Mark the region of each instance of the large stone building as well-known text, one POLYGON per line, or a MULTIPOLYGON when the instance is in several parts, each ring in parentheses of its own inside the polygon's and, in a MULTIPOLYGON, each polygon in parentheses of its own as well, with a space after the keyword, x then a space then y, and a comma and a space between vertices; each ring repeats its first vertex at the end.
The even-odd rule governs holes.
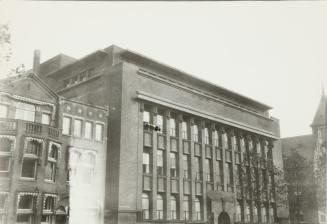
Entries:
POLYGON ((26 74, 6 79, 1 81, 0 102, 0 218, 0 224, 23 223, 89 223, 102 223, 104 188, 105 179, 106 135, 107 111, 105 108, 93 106, 60 97, 55 93, 41 80, 33 74, 26 74), (89 191, 92 187, 97 187, 97 191, 89 191))
POLYGON ((321 169, 325 169, 326 161, 319 162, 321 157, 326 155, 327 137, 327 98, 323 91, 322 96, 311 126, 312 128, 312 134, 301 136, 290 137, 281 139, 283 155, 286 161, 291 161, 284 166, 286 174, 299 176, 292 181, 290 181, 290 191, 288 196, 290 205, 289 207, 290 221, 293 223, 327 223, 327 213, 325 205, 326 203, 326 197, 319 194, 321 193, 326 194, 326 171, 321 169), (292 164, 292 157, 297 156, 298 160, 301 160, 305 167, 293 162, 293 166, 288 164, 292 164), (323 174, 317 178, 317 173, 323 174))
MULTIPOLYGON (((282 220, 276 200, 274 165, 282 166, 280 146, 276 141, 279 137, 279 121, 269 115, 270 107, 264 104, 193 76, 134 52, 113 45, 105 49, 96 51, 80 59, 76 59, 60 54, 40 64, 38 52, 34 62, 34 71, 42 81, 46 83, 56 95, 65 98, 64 102, 96 108, 108 108, 109 115, 107 124, 104 118, 97 115, 104 128, 104 142, 90 145, 83 139, 71 137, 67 128, 71 126, 73 130, 86 126, 87 109, 80 112, 77 106, 72 106, 61 103, 59 127, 61 148, 77 155, 71 156, 68 166, 72 171, 71 176, 83 169, 75 159, 81 151, 87 154, 88 149, 96 149, 98 161, 101 165, 94 170, 100 175, 95 188, 86 187, 82 190, 78 183, 79 193, 71 180, 70 199, 70 219, 72 223, 91 222, 84 218, 85 213, 89 214, 94 223, 173 223, 273 223, 282 220), (74 122, 82 117, 83 122, 74 122), (82 209, 89 211, 76 213, 82 209), (90 208, 79 208, 86 205, 90 208)), ((82 180, 82 176, 74 179, 82 180)))

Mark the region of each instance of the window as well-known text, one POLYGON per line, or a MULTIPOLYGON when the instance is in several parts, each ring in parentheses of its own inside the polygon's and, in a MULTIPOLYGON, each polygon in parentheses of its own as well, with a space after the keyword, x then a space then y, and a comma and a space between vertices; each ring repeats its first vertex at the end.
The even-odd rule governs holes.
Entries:
POLYGON ((199 142, 199 134, 198 125, 193 125, 193 138, 194 142, 199 142))
POLYGON ((176 220, 177 218, 177 201, 176 196, 172 195, 171 194, 170 201, 171 215, 171 219, 176 220))
POLYGON ((171 172, 171 177, 177 177, 177 160, 176 156, 177 157, 175 153, 170 153, 171 165, 171 170, 170 168, 171 172))
POLYGON ((254 203, 253 210, 253 222, 258 222, 258 206, 255 204, 254 203))
POLYGON ((43 124, 49 125, 50 123, 50 114, 44 113, 42 113, 41 122, 43 124))
POLYGON ((73 85, 78 83, 78 76, 76 75, 71 78, 71 82, 73 85))
MULTIPOLYGON (((7 203, 8 197, 8 192, 0 192, 0 210, 4 210, 7 206, 7 205, 8 201, 7 203)), ((1 222, 1 218, 0 220, 1 222)))
POLYGON ((274 222, 274 209, 272 205, 269 207, 269 220, 270 222, 274 222))
POLYGON ((227 185, 231 187, 232 187, 233 183, 233 175, 232 164, 228 163, 225 163, 226 168, 226 172, 227 178, 226 176, 227 181, 227 185))
POLYGON ((251 218, 250 215, 251 217, 251 208, 249 203, 247 201, 245 204, 245 222, 250 222, 251 218))
POLYGON ((54 182, 55 180, 57 163, 58 161, 59 149, 58 145, 52 143, 52 145, 50 142, 50 145, 48 153, 47 163, 45 169, 45 180, 48 180, 54 182))
POLYGON ((196 197, 195 200, 195 208, 196 220, 200 220, 202 219, 201 216, 201 206, 200 199, 196 197))
POLYGON ((163 198, 161 194, 157 194, 157 219, 163 219, 163 212, 164 202, 163 198))
POLYGON ((212 168, 211 161, 210 159, 206 159, 205 161, 206 169, 207 173, 206 180, 207 181, 211 182, 212 180, 212 176, 213 172, 212 168))
POLYGON ((54 220, 54 216, 52 215, 42 215, 41 218, 41 224, 53 224, 55 219, 54 220))
POLYGON ((32 104, 24 103, 20 102, 16 104, 16 108, 15 119, 19 119, 23 120, 30 121, 34 122, 35 118, 35 106, 32 104))
POLYGON ((92 138, 92 129, 93 127, 92 122, 86 121, 85 124, 85 138, 90 139, 92 138))
POLYGON ((196 180, 202 180, 201 165, 201 159, 200 157, 196 157, 195 160, 195 166, 196 180))
POLYGON ((208 128, 205 128, 204 131, 205 140, 205 144, 210 144, 210 140, 208 128))
POLYGON ((148 194, 144 193, 142 195, 142 205, 143 215, 143 219, 149 219, 150 217, 149 218, 150 213, 149 198, 148 194))
POLYGON ((143 111, 143 122, 150 123, 150 113, 147 111, 143 111))
POLYGON ((41 154, 42 146, 42 142, 40 140, 34 139, 26 139, 27 143, 26 145, 27 145, 24 150, 24 153, 29 154, 36 155, 34 156, 39 156, 41 154))
POLYGON ((0 104, 0 118, 7 118, 8 114, 8 106, 6 105, 0 104))
POLYGON ((183 214, 184 220, 189 220, 190 218, 190 203, 189 196, 184 196, 183 201, 183 206, 184 216, 183 214))
POLYGON ((33 223, 32 222, 32 215, 28 214, 18 214, 17 216, 16 223, 29 224, 33 223))
POLYGON ((103 125, 101 124, 96 124, 95 131, 95 139, 98 141, 102 141, 103 139, 103 125))
POLYGON ((234 221, 238 222, 241 222, 242 211, 241 207, 242 208, 241 204, 238 200, 236 203, 236 213, 235 214, 236 218, 235 216, 236 220, 234 221))
POLYGON ((222 136, 222 140, 223 146, 224 148, 228 148, 228 138, 226 133, 223 133, 222 136))
POLYGON ((170 135, 174 137, 176 136, 176 120, 172 118, 170 118, 170 135))
POLYGON ((87 80, 87 71, 84 71, 80 73, 79 76, 80 81, 84 81, 87 80))
POLYGON ((21 177, 30 178, 36 178, 36 172, 37 164, 37 160, 33 158, 24 158, 23 161, 22 168, 21 177))
POLYGON ((189 157, 187 155, 183 155, 183 161, 184 177, 185 179, 189 179, 189 157))
POLYGON ((78 119, 75 119, 74 122, 74 136, 77 137, 81 137, 82 135, 82 120, 78 119))
POLYGON ((157 150, 157 174, 160 175, 164 175, 164 164, 163 151, 161 150, 157 150))
POLYGON ((267 209, 266 205, 263 204, 261 208, 261 217, 262 223, 267 223, 268 221, 267 213, 267 209))
POLYGON ((44 206, 43 210, 46 211, 47 211, 50 212, 48 211, 54 212, 55 204, 55 197, 47 195, 45 198, 44 202, 44 206))
POLYGON ((89 78, 93 76, 95 73, 95 68, 93 67, 89 69, 88 69, 87 73, 88 71, 88 76, 89 78))
POLYGON ((11 151, 12 141, 13 140, 11 140, 7 137, 4 136, 0 137, 0 151, 3 152, 9 152, 11 151))
POLYGON ((90 152, 89 152, 85 154, 84 153, 84 158, 82 170, 82 183, 86 184, 90 184, 92 180, 93 176, 94 169, 96 164, 95 163, 96 158, 94 154, 90 152))
POLYGON ((182 138, 184 139, 188 139, 188 127, 187 122, 183 121, 182 124, 182 138))
POLYGON ((217 171, 218 171, 217 173, 218 177, 217 181, 219 184, 223 184, 224 181, 222 180, 224 180, 223 175, 223 163, 221 161, 217 161, 217 171))
POLYGON ((143 152, 143 173, 145 174, 149 174, 150 172, 150 154, 145 152, 143 152))
POLYGON ((62 134, 69 135, 71 134, 71 118, 67 117, 63 117, 62 133, 62 134))
POLYGON ((0 156, 0 177, 2 173, 5 173, 9 172, 10 162, 10 157, 8 156, 0 156))
POLYGON ((163 133, 164 132, 163 129, 164 125, 163 127, 163 116, 161 115, 157 115, 157 126, 161 129, 157 132, 159 133, 163 133))
POLYGON ((18 210, 32 210, 34 205, 34 201, 36 197, 37 196, 31 193, 20 193, 18 196, 18 210))
POLYGON ((215 129, 214 133, 214 137, 213 135, 214 139, 214 146, 217 147, 219 146, 219 136, 217 131, 215 129))

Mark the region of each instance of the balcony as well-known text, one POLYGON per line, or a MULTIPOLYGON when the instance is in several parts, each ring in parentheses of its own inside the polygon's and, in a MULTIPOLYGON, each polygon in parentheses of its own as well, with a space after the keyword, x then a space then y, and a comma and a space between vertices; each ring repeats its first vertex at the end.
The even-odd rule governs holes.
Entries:
POLYGON ((58 128, 52 127, 48 125, 33 122, 29 121, 12 119, 0 119, 0 132, 2 133, 11 134, 15 134, 16 136, 17 131, 22 132, 22 133, 30 136, 43 137, 49 138, 53 139, 58 140, 61 135, 60 131, 58 128))

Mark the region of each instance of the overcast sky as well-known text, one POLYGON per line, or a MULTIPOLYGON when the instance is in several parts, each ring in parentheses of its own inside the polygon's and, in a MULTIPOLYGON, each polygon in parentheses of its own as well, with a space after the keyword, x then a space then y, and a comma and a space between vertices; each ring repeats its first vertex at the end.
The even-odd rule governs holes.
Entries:
POLYGON ((41 62, 59 53, 63 53, 78 58, 97 50, 113 44, 135 51, 212 82, 272 106, 271 115, 280 119, 282 137, 286 137, 311 133, 310 125, 322 94, 322 83, 327 90, 327 2, 314 1, 310 2, 213 2, 112 2, 27 2, 1 1, 0 6, 0 18, 2 22, 9 21, 12 35, 12 46, 13 52, 12 65, 23 63, 30 69, 34 49, 41 49, 41 62))

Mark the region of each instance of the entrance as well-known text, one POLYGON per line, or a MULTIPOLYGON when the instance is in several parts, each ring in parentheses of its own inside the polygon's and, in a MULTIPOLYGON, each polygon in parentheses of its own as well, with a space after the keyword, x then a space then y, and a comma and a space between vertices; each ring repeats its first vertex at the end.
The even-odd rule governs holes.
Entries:
POLYGON ((230 220, 229 216, 227 212, 221 212, 218 218, 218 224, 230 224, 230 220))

